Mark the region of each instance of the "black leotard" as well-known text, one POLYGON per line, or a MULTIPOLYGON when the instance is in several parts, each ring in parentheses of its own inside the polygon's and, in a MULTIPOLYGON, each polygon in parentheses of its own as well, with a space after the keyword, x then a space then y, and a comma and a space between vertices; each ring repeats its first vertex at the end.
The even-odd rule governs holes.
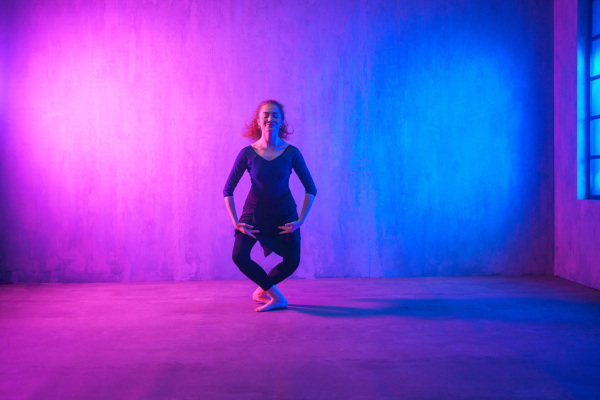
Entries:
MULTIPOLYGON (((252 146, 248 146, 242 149, 236 159, 223 191, 224 197, 233 196, 234 190, 245 171, 249 172, 251 183, 251 188, 246 199, 240 221, 254 226, 260 233, 256 235, 267 256, 271 251, 268 247, 268 242, 277 236, 281 237, 289 235, 278 235, 281 230, 277 227, 298 220, 297 207, 289 187, 289 180, 292 169, 296 172, 307 193, 316 195, 317 190, 300 151, 292 145, 288 145, 281 154, 274 159, 269 161, 258 155, 252 146)), ((298 229, 290 235, 295 235, 297 240, 300 240, 300 230, 298 229)), ((235 233, 239 232, 236 228, 235 233)))

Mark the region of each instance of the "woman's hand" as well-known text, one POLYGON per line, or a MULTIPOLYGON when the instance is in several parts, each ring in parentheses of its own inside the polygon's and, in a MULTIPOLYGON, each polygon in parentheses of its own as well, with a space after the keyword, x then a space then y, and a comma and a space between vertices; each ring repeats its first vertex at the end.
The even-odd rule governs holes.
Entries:
POLYGON ((302 224, 298 221, 294 221, 292 222, 286 223, 285 226, 279 226, 278 228, 284 230, 279 234, 288 234, 293 232, 298 229, 301 225, 302 224))
POLYGON ((253 226, 245 223, 239 223, 239 221, 236 225, 236 229, 237 229, 241 232, 250 236, 256 239, 256 238, 253 234, 253 233, 257 233, 261 231, 252 229, 253 228, 255 228, 253 226))

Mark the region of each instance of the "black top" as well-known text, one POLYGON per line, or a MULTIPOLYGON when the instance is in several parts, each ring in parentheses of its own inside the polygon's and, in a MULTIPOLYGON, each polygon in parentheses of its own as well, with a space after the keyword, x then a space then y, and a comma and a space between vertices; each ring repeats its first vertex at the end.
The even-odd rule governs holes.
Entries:
MULTIPOLYGON (((281 154, 272 160, 267 160, 258 155, 252 146, 248 146, 242 149, 236 159, 223 191, 224 197, 233 196, 234 191, 245 171, 249 173, 251 181, 251 188, 245 203, 240 221, 254 226, 261 233, 256 235, 265 250, 265 256, 271 252, 266 246, 268 242, 265 235, 273 237, 290 235, 278 235, 281 230, 277 227, 298 219, 296 204, 289 188, 289 181, 292 169, 296 172, 307 193, 316 195, 317 190, 302 155, 296 147, 288 145, 281 154)), ((293 234, 299 240, 301 235, 297 229, 293 234)))
POLYGON ((288 145, 280 155, 274 159, 269 161, 258 155, 252 146, 248 146, 242 149, 238 155, 225 186, 223 192, 224 197, 233 196, 234 190, 245 171, 249 171, 251 182, 251 190, 261 199, 266 200, 276 198, 283 195, 289 191, 289 179, 293 168, 307 192, 316 196, 317 190, 303 158, 299 150, 292 145, 288 145))

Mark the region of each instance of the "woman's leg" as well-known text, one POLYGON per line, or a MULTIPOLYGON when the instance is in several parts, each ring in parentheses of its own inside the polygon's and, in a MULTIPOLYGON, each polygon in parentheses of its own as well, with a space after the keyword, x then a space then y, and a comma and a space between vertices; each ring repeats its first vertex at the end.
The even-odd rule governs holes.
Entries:
POLYGON ((255 262, 250 257, 250 253, 257 240, 247 235, 240 232, 235 235, 235 240, 232 255, 233 262, 237 265, 241 272, 263 289, 264 291, 268 291, 274 284, 262 267, 255 262))
POLYGON ((286 243, 286 250, 283 254, 283 260, 270 271, 268 275, 275 286, 293 274, 298 267, 300 262, 300 241, 294 240, 286 243))
MULTIPOLYGON (((279 283, 280 282, 291 275, 298 267, 300 259, 300 241, 298 236, 290 237, 285 241, 277 241, 279 245, 275 243, 270 243, 270 247, 274 245, 272 250, 277 254, 281 255, 283 260, 268 273, 273 285, 270 289, 258 294, 266 295, 271 298, 265 304, 255 309, 258 313, 278 309, 282 309, 287 308, 288 302, 281 292, 279 291, 273 278, 279 283)), ((257 289, 256 295, 261 290, 257 289)))

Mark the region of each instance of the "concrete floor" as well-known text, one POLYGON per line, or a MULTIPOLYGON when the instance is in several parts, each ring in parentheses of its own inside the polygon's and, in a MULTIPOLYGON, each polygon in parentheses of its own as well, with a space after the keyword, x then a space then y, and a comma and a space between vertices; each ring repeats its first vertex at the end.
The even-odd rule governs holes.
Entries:
POLYGON ((95 284, 0 284, 0 399, 458 399, 600 399, 600 292, 555 277, 537 278, 474 277, 463 278, 341 279, 289 280, 279 285, 291 304, 288 310, 254 314, 250 294, 254 288, 249 281, 231 281, 95 284))

